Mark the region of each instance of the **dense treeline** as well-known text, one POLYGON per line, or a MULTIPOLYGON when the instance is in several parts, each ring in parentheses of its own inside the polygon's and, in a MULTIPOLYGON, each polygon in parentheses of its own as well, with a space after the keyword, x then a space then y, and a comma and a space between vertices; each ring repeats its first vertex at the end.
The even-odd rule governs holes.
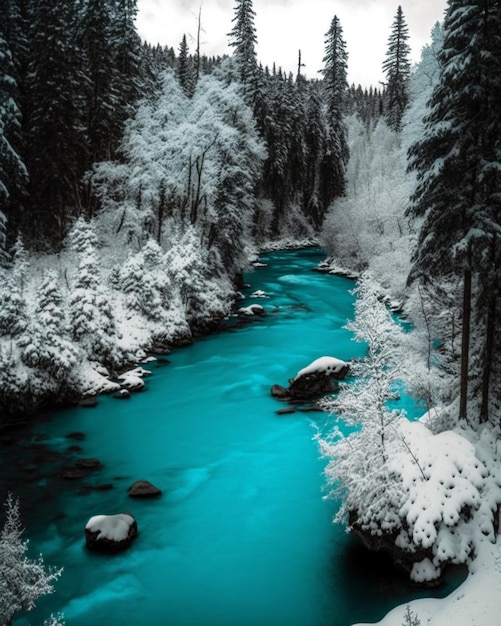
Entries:
MULTIPOLYGON (((160 87, 162 71, 172 68, 186 96, 192 98, 198 79, 221 65, 222 59, 211 59, 190 53, 185 38, 180 42, 177 55, 174 48, 142 44, 133 24, 137 11, 136 0, 114 0, 62 3, 57 0, 4 0, 1 7, 0 40, 0 97, 1 115, 0 192, 11 245, 19 232, 30 249, 59 250, 72 224, 78 216, 92 217, 99 209, 99 204, 85 175, 97 161, 124 160, 120 145, 125 121, 132 117, 140 99, 154 97, 160 87)), ((292 224, 295 220, 286 215, 290 205, 297 207, 301 222, 316 230, 330 201, 343 190, 343 170, 346 154, 337 154, 332 149, 334 120, 331 102, 341 111, 348 100, 345 57, 340 58, 344 74, 322 81, 309 81, 301 76, 285 76, 281 70, 258 67, 256 63, 252 3, 243 2, 237 5, 231 40, 235 48, 236 76, 226 75, 225 80, 231 82, 238 77, 245 87, 247 101, 253 110, 259 134, 266 144, 268 155, 256 181, 255 196, 273 202, 273 217, 269 236, 279 235, 284 221, 292 224), (245 68, 239 47, 251 45, 245 68), (330 167, 339 169, 335 176, 327 176, 330 167)), ((366 117, 379 114, 380 93, 352 89, 349 105, 364 112, 366 117)))
MULTIPOLYGON (((494 406, 492 372, 498 367, 497 330, 499 287, 497 184, 496 78, 498 74, 495 7, 477 15, 475 2, 450 2, 452 25, 446 28, 452 49, 437 43, 425 69, 410 70, 407 23, 399 6, 392 24, 383 66, 386 78, 384 90, 348 87, 346 42, 337 16, 326 29, 324 67, 320 80, 303 77, 300 56, 296 76, 258 65, 252 0, 237 0, 230 34, 231 58, 207 58, 189 50, 185 36, 176 48, 142 44, 134 27, 136 0, 87 0, 69 5, 55 0, 3 0, 0 37, 0 257, 4 270, 2 288, 3 320, 14 318, 28 292, 26 307, 17 322, 2 322, 2 339, 7 344, 39 306, 30 286, 34 269, 19 271, 35 259, 23 250, 61 253, 57 267, 46 259, 36 268, 59 272, 64 302, 71 300, 73 267, 60 267, 72 258, 69 234, 79 219, 90 220, 98 238, 92 249, 100 257, 103 289, 133 290, 123 267, 139 275, 152 259, 177 289, 160 289, 164 316, 180 298, 185 322, 193 329, 203 327, 209 311, 226 312, 232 287, 248 257, 265 240, 322 236, 328 250, 358 270, 371 267, 383 276, 389 264, 399 269, 389 278, 390 288, 407 298, 403 275, 419 281, 429 335, 442 338, 448 369, 457 361, 457 328, 463 328, 462 415, 468 393, 482 396, 482 420, 494 406), (477 37, 480 75, 450 52, 468 29, 477 37), (439 174, 450 156, 455 141, 461 154, 475 155, 449 163, 459 184, 442 183, 439 174), (204 288, 219 280, 221 307, 208 306, 204 288), (453 294, 461 274, 466 291, 461 304, 453 294), (192 259, 180 273, 172 259, 177 255, 192 259), (462 6, 471 6, 471 22, 456 17, 462 6), (446 306, 453 325, 444 329, 442 307, 446 306), (158 246, 160 257, 143 251, 152 241, 158 246), (443 120, 458 131, 444 134, 443 120), (412 171, 406 172, 408 149, 412 171), (463 170, 471 173, 467 187, 463 170), (415 232, 423 227, 417 246, 415 232), (435 272, 444 277, 435 285, 435 272), (482 105, 475 93, 485 94, 482 105), (450 194, 457 188, 460 200, 450 194)), ((155 328, 152 335, 164 345, 168 334, 155 328)), ((73 328, 71 341, 80 341, 73 328)))
POLYGON ((0 399, 3 414, 26 411, 56 397, 63 399, 97 391, 105 374, 136 360, 142 349, 162 349, 204 331, 230 312, 239 274, 261 242, 282 237, 298 239, 317 235, 331 200, 344 193, 347 150, 344 110, 358 111, 368 125, 382 113, 382 93, 347 87, 347 57, 339 21, 335 18, 327 35, 324 79, 311 81, 299 74, 295 76, 257 65, 252 2, 237 2, 230 41, 235 50, 231 58, 209 58, 190 52, 185 36, 176 48, 142 44, 135 29, 136 0, 112 0, 63 3, 58 0, 9 0, 2 3, 0 30, 0 229, 1 279, 0 350, 2 392, 0 399))

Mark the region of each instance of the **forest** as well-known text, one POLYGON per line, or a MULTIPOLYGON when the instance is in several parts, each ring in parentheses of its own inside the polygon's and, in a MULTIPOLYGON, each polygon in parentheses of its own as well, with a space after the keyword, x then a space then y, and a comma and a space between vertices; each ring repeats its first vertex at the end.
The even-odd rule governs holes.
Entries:
POLYGON ((135 27, 137 0, 0 0, 0 428, 24 421, 44 408, 74 403, 107 390, 111 376, 151 354, 182 345, 218 328, 235 306, 244 268, 268 246, 321 245, 327 252, 324 271, 347 270, 360 277, 354 332, 370 346, 368 362, 360 364, 361 388, 345 389, 324 408, 362 422, 369 403, 380 407, 358 436, 358 451, 373 445, 380 455, 371 467, 351 452, 355 439, 348 442, 336 434, 318 442, 328 461, 325 477, 337 494, 341 484, 344 502, 339 519, 369 536, 384 536, 401 551, 422 554, 411 569, 419 582, 439 577, 442 563, 468 561, 478 544, 460 529, 476 527, 491 543, 496 541, 501 500, 500 444, 501 410, 501 116, 501 9, 495 0, 449 0, 443 24, 437 23, 417 65, 410 66, 409 29, 401 7, 396 8, 383 64, 385 86, 367 89, 347 83, 348 54, 339 17, 326 24, 324 68, 318 80, 290 74, 259 64, 252 0, 236 0, 230 36, 231 56, 210 58, 189 49, 185 36, 175 47, 153 46, 140 40, 135 27), (416 509, 424 495, 415 482, 435 480, 444 454, 455 472, 467 477, 443 509, 424 518, 416 509), (427 402, 426 421, 414 426, 402 423, 384 407, 392 392, 392 367, 403 370, 410 391, 427 402), (381 293, 399 301, 413 329, 403 337, 389 328, 381 293), (401 472, 396 460, 405 457, 417 474, 401 472), (383 380, 388 390, 372 390, 370 381, 383 380), (425 462, 429 449, 436 449, 436 458, 425 462))

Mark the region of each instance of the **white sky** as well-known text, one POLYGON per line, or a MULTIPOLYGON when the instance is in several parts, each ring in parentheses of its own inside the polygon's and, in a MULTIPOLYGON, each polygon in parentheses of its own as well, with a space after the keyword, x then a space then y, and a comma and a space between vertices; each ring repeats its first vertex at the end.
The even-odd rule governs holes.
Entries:
MULTIPOLYGON (((273 61, 284 70, 297 73, 298 50, 301 49, 303 62, 306 66, 302 71, 310 78, 315 78, 322 67, 325 47, 325 35, 335 14, 340 20, 349 55, 348 68, 348 81, 366 87, 377 84, 383 77, 381 67, 384 60, 392 24, 400 3, 409 29, 412 61, 419 61, 421 48, 429 42, 431 30, 437 21, 442 21, 447 0, 254 0, 255 22, 258 41, 257 48, 258 60, 271 68, 273 61)), ((172 46, 177 54, 182 36, 186 33, 191 52, 195 50, 198 10, 202 9, 202 53, 209 56, 230 53, 227 34, 231 31, 235 0, 138 0, 139 13, 136 24, 141 37, 152 43, 172 46)))

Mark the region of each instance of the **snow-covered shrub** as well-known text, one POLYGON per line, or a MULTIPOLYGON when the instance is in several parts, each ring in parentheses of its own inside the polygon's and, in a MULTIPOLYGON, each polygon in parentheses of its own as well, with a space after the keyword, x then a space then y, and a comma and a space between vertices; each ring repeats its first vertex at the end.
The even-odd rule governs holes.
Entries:
POLYGON ((386 548, 404 555, 412 578, 419 582, 427 582, 440 577, 444 564, 466 562, 476 551, 481 540, 495 541, 499 523, 499 511, 501 504, 501 475, 498 468, 501 455, 501 448, 491 428, 434 432, 427 426, 438 421, 430 412, 424 421, 410 422, 401 411, 389 410, 387 402, 392 398, 395 383, 402 375, 402 361, 398 347, 404 336, 395 329, 395 325, 383 304, 378 301, 378 289, 364 275, 357 289, 356 318, 348 327, 355 333, 355 339, 368 342, 368 355, 351 367, 357 378, 353 383, 342 383, 339 395, 325 403, 325 407, 353 428, 351 433, 345 436, 337 426, 326 436, 318 436, 321 452, 329 460, 325 472, 330 497, 340 497, 342 501, 335 521, 342 521, 367 537, 382 538, 386 548))
MULTIPOLYGON (((22 538, 23 532, 20 520, 19 501, 14 499, 10 493, 5 504, 6 512, 6 521, 0 533, 0 623, 9 624, 13 616, 19 611, 23 610, 28 611, 34 608, 39 597, 54 592, 53 583, 61 574, 62 569, 48 569, 43 560, 42 556, 35 560, 25 557, 29 541, 22 538)), ((59 621, 49 621, 50 624, 62 623, 59 621)))

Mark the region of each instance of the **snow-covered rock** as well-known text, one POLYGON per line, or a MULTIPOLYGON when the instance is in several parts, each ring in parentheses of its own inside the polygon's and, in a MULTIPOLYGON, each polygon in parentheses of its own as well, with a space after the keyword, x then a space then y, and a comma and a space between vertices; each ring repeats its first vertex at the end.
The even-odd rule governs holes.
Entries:
POLYGON ((249 296, 252 298, 267 298, 269 297, 267 293, 265 291, 261 290, 256 290, 249 296))
POLYGON ((299 378, 313 374, 323 373, 326 375, 331 376, 337 379, 343 379, 348 371, 349 367, 349 363, 334 357, 328 356, 324 356, 315 360, 306 367, 300 370, 295 376, 294 381, 298 380, 299 378))
POLYGON ((306 402, 320 397, 326 394, 336 391, 336 385, 333 380, 342 380, 346 375, 349 369, 349 363, 333 357, 325 356, 317 359, 304 368, 299 371, 294 378, 289 380, 289 387, 287 388, 277 385, 273 385, 271 389, 271 395, 277 399, 295 402, 306 402))
POLYGON ((137 367, 118 376, 118 381, 121 388, 131 391, 141 391, 144 387, 144 382, 143 377, 149 376, 151 372, 141 367, 137 367))
POLYGON ((254 304, 247 307, 242 307, 238 309, 237 313, 241 316, 247 317, 258 316, 262 317, 266 315, 266 310, 260 305, 254 304))
POLYGON ((128 513, 121 513, 113 515, 97 515, 90 518, 85 527, 86 546, 92 550, 107 552, 117 552, 129 547, 132 542, 137 536, 138 532, 137 523, 134 517, 128 513))

